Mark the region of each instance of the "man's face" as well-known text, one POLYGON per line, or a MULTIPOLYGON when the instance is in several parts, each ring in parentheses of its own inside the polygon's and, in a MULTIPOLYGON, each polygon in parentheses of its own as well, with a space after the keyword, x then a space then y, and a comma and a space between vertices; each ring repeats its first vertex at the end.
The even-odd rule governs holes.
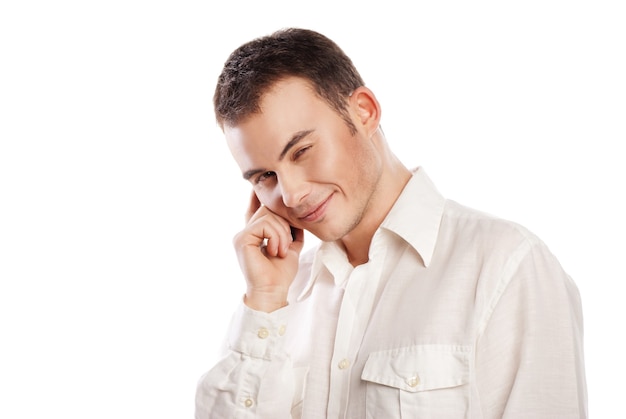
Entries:
POLYGON ((328 241, 340 239, 357 226, 365 214, 381 174, 382 164, 380 155, 372 139, 371 132, 362 124, 357 101, 350 98, 347 109, 357 129, 355 134, 351 133, 345 120, 324 101, 317 96, 307 82, 298 78, 290 78, 277 83, 261 100, 261 112, 251 116, 236 126, 226 126, 224 130, 228 145, 245 178, 250 181, 260 202, 272 211, 287 220, 290 225, 307 230, 323 240, 328 241))

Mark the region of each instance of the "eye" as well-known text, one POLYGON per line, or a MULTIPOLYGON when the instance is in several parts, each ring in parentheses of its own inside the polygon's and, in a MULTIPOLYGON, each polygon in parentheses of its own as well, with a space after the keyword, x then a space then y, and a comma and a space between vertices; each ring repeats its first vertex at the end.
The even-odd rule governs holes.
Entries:
POLYGON ((312 146, 307 146, 297 150, 293 155, 293 159, 295 160, 302 156, 305 152, 309 150, 312 146))
POLYGON ((275 177, 275 172, 271 171, 266 171, 261 174, 255 179, 255 183, 260 183, 264 182, 273 177, 275 177))

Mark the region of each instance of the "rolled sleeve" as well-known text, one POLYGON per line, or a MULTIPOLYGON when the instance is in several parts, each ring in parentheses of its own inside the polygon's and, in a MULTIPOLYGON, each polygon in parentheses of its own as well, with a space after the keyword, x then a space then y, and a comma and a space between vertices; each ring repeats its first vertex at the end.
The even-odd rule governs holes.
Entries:
POLYGON ((228 337, 228 345, 229 349, 254 358, 258 358, 267 360, 271 360, 276 357, 284 355, 284 338, 286 331, 290 308, 291 307, 287 306, 270 313, 261 312, 253 310, 242 303, 233 316, 228 337))
POLYGON ((200 379, 197 387, 195 417, 204 419, 273 417, 280 418, 289 418, 294 394, 294 377, 290 358, 285 351, 285 337, 288 317, 290 310, 288 306, 271 313, 254 311, 242 303, 233 315, 227 339, 228 350, 223 359, 219 362, 200 379))

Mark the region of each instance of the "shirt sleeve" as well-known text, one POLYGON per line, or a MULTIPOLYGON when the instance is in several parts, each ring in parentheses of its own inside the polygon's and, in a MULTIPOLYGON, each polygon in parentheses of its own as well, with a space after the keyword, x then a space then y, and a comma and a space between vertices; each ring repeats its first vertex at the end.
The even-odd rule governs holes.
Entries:
POLYGON ((538 240, 530 240, 523 243, 511 257, 503 270, 502 277, 483 323, 477 342, 475 366, 480 408, 485 418, 587 418, 587 395, 583 356, 583 323, 580 297, 576 286, 544 244, 538 240))
POLYGON ((290 308, 288 306, 270 313, 254 311, 242 303, 233 317, 228 338, 228 350, 223 359, 219 362, 200 379, 197 389, 195 419, 242 418, 289 418, 293 399, 294 380, 290 359, 285 351, 284 337, 290 308))

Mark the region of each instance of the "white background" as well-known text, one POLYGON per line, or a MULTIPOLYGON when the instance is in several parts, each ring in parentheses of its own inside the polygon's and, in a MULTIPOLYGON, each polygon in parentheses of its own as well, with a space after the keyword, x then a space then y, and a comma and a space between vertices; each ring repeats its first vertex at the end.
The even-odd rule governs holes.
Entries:
POLYGON ((434 2, 429 6, 401 1, 368 2, 222 1, 222 7, 199 1, 6 1, 0 10, 0 418, 191 418, 196 381, 214 362, 231 312, 244 292, 231 245, 231 237, 242 225, 248 189, 229 155, 213 117, 211 101, 216 78, 228 53, 245 41, 288 25, 318 29, 339 43, 352 58, 383 105, 383 127, 392 147, 408 166, 422 165, 446 197, 526 225, 547 243, 577 283, 583 296, 590 414, 599 419, 623 413, 624 339, 625 223, 623 145, 626 139, 626 17, 620 1, 506 1, 434 2))

